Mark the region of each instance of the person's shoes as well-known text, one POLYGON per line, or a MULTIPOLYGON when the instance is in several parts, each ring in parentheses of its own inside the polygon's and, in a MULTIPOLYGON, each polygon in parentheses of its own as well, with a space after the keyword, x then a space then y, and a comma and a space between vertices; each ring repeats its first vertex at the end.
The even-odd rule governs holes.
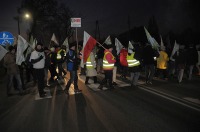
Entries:
POLYGON ((39 96, 42 98, 46 97, 46 93, 44 93, 39 96))
POLYGON ((26 94, 24 91, 23 91, 18 94, 21 96, 22 96, 26 94))
POLYGON ((85 85, 89 85, 91 83, 85 82, 85 85))
POLYGON ((102 90, 103 89, 103 85, 99 85, 98 89, 102 90))
POLYGON ((50 85, 48 84, 46 84, 45 87, 50 87, 50 85))
POLYGON ((116 86, 118 84, 115 82, 111 83, 116 86))
POLYGON ((65 94, 69 95, 69 91, 65 89, 65 91, 64 89, 65 94))
POLYGON ((152 82, 150 81, 149 80, 148 84, 152 85, 152 82))
POLYGON ((79 89, 77 89, 73 91, 76 93, 79 93, 83 91, 79 89))
POLYGON ((14 95, 12 93, 8 93, 7 96, 9 97, 14 95))

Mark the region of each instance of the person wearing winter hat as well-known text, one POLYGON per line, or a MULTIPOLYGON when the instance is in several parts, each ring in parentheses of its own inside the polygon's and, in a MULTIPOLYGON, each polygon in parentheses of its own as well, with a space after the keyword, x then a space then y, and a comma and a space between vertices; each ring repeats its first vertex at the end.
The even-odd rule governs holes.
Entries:
POLYGON ((71 85, 71 83, 75 82, 74 83, 74 92, 76 93, 80 93, 81 91, 78 87, 78 78, 77 73, 78 67, 77 56, 76 49, 76 45, 77 44, 73 43, 69 45, 70 48, 67 54, 66 53, 67 65, 67 69, 70 73, 70 78, 68 82, 67 83, 65 90, 64 90, 66 94, 69 94, 69 89, 71 85))
POLYGON ((24 94, 24 92, 22 88, 22 82, 20 76, 20 71, 18 65, 16 63, 16 57, 15 52, 16 54, 16 49, 12 46, 9 47, 9 51, 4 57, 4 65, 7 69, 8 80, 7 83, 7 96, 11 96, 12 95, 11 90, 13 83, 13 78, 15 78, 17 83, 17 88, 18 88, 20 92, 19 94, 22 95, 24 94))
POLYGON ((102 91, 103 87, 103 86, 107 81, 108 80, 109 85, 109 89, 114 89, 114 87, 112 81, 113 81, 112 79, 113 75, 113 71, 114 65, 116 61, 116 60, 112 53, 113 48, 112 46, 108 46, 107 49, 104 50, 103 66, 103 68, 105 75, 104 79, 102 80, 98 88, 99 89, 101 89, 102 91))
POLYGON ((38 89, 40 97, 42 97, 42 98, 46 96, 46 92, 44 92, 45 84, 44 80, 45 74, 44 70, 45 64, 45 55, 43 49, 43 44, 39 42, 38 42, 35 48, 35 49, 31 54, 30 59, 29 61, 33 64, 33 68, 35 73, 38 85, 38 89))
POLYGON ((130 73, 131 77, 131 88, 136 88, 138 84, 138 80, 140 75, 141 69, 140 62, 141 58, 141 54, 139 49, 139 45, 138 47, 136 46, 138 48, 130 49, 129 47, 127 57, 128 66, 128 69, 130 73))

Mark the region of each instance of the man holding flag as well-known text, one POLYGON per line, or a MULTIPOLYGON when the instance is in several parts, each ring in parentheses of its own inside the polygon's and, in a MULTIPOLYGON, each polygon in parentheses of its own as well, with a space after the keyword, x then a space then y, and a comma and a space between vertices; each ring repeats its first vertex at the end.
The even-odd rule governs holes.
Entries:
POLYGON ((101 89, 102 91, 103 86, 107 81, 108 80, 110 88, 111 89, 113 89, 114 88, 112 82, 113 75, 113 71, 114 65, 116 61, 115 58, 112 53, 113 48, 112 45, 107 45, 107 49, 104 50, 103 66, 104 74, 105 72, 105 77, 101 82, 98 88, 99 89, 101 89))

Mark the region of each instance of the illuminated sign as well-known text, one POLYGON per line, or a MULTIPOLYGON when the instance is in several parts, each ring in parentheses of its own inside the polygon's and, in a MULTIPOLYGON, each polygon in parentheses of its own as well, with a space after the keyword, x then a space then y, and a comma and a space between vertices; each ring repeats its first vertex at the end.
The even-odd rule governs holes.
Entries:
POLYGON ((81 27, 81 18, 71 18, 71 27, 81 27))
POLYGON ((5 46, 6 44, 10 44, 11 46, 14 42, 14 36, 9 32, 3 31, 5 32, 0 32, 0 44, 5 46))

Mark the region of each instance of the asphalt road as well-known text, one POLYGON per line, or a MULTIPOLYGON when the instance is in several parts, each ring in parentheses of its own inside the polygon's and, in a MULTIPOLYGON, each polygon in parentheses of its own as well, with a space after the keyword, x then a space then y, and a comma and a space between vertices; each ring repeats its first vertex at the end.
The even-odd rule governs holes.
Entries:
MULTIPOLYGON (((132 88, 125 84, 129 81, 118 79, 119 85, 120 86, 111 91, 104 88, 104 90, 97 90, 95 85, 90 85, 86 86, 84 83, 84 77, 79 77, 79 88, 83 90, 82 93, 74 94, 72 89, 69 96, 62 92, 68 77, 67 75, 66 80, 59 81, 49 87, 49 98, 39 99, 37 93, 36 88, 31 83, 26 85, 30 93, 24 96, 15 95, 10 97, 6 97, 6 79, 0 82, 0 127, 0 132, 68 132, 66 131, 75 132, 152 132, 196 132, 200 131, 200 113, 199 104, 185 100, 186 97, 192 97, 197 98, 199 97, 197 81, 193 83, 184 83, 180 86, 172 82, 168 82, 156 81, 152 86, 148 86, 140 82, 140 86, 137 88, 132 88)), ((100 75, 98 79, 103 78, 100 75)))

